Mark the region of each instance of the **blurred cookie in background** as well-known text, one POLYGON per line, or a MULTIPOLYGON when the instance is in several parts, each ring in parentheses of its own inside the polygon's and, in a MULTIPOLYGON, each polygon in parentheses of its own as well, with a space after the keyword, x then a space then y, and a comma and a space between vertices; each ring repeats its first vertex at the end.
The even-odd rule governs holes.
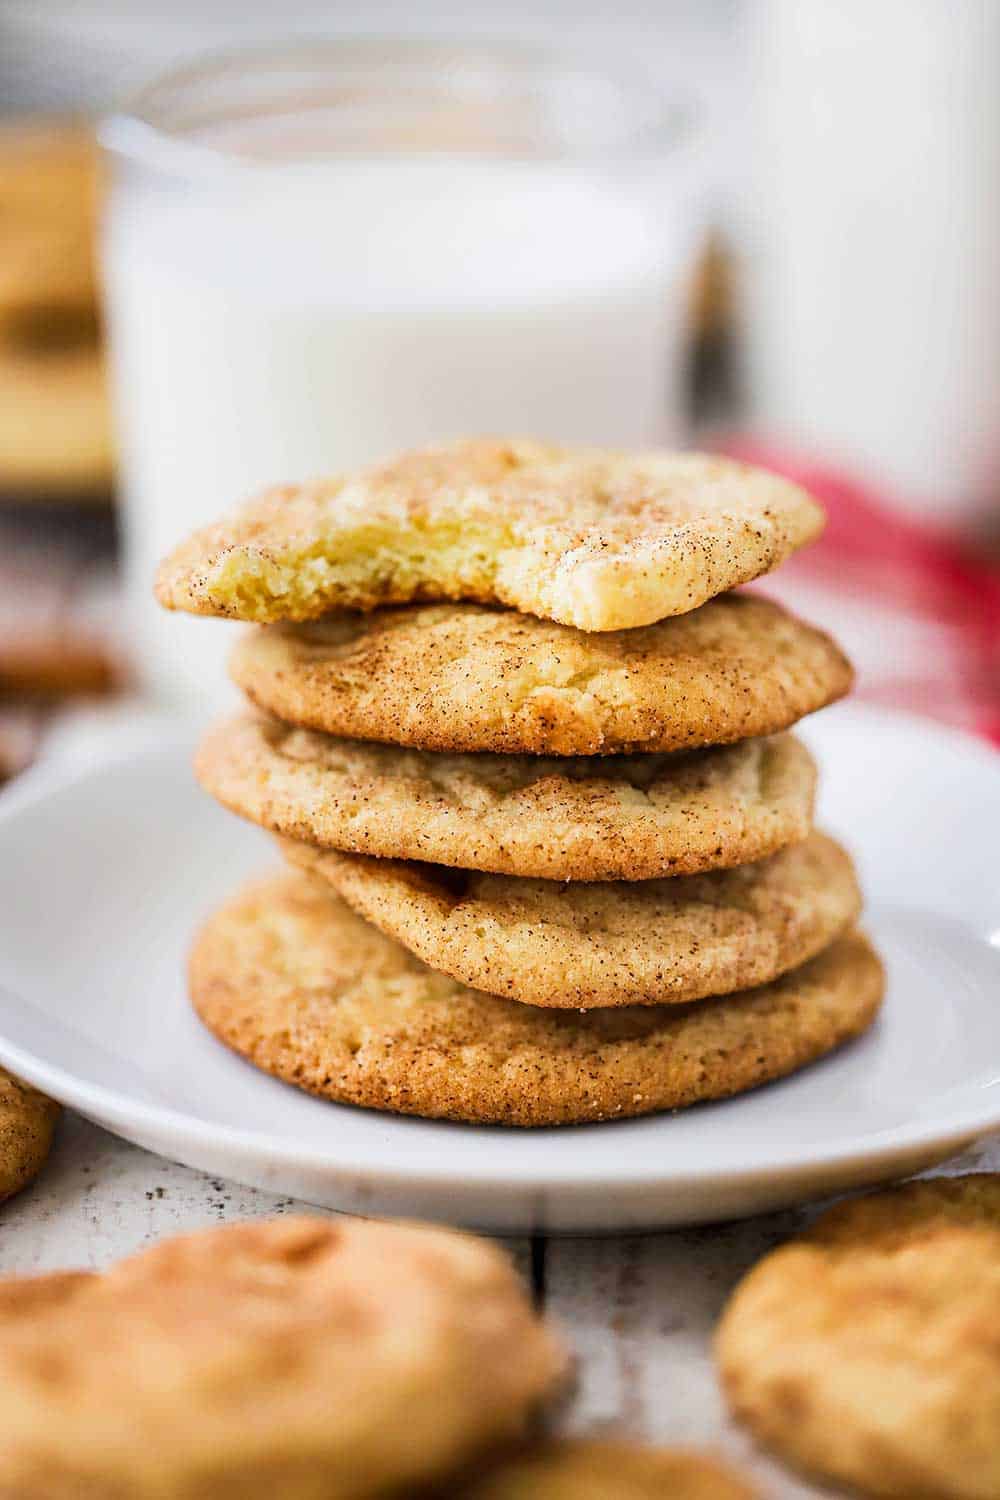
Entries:
POLYGON ((98 198, 98 149, 91 129, 83 123, 28 119, 0 125, 0 324, 28 309, 44 307, 88 311, 98 303, 94 228, 98 198))
POLYGON ((39 709, 23 704, 10 705, 0 701, 0 786, 28 767, 37 752, 43 728, 43 720, 39 709))
POLYGON ((691 337, 688 352, 687 383, 690 419, 698 430, 732 423, 740 413, 744 396, 739 377, 739 320, 737 263, 733 248, 724 236, 713 230, 707 239, 696 267, 690 295, 691 337))
POLYGON ((712 1456, 691 1451, 649 1447, 614 1438, 556 1441, 501 1461, 483 1477, 458 1491, 461 1500, 704 1500, 755 1500, 757 1493, 742 1478, 717 1462, 712 1456))
POLYGON ((121 681, 114 640, 114 530, 110 514, 97 508, 112 497, 113 465, 95 254, 96 221, 99 196, 98 146, 85 122, 26 118, 0 124, 0 782, 18 773, 34 758, 52 706, 66 698, 108 694, 121 681), (60 502, 41 508, 34 501, 60 502))
POLYGON ((64 346, 42 337, 33 342, 0 334, 0 495, 26 499, 107 501, 113 483, 113 462, 105 374, 101 350, 96 340, 64 346))
POLYGON ((114 530, 110 517, 67 508, 45 513, 14 507, 0 510, 0 707, 80 696, 105 695, 121 685, 123 676, 116 633, 116 584, 113 563, 114 530))
POLYGON ((113 484, 113 464, 95 260, 95 234, 99 188, 97 148, 91 130, 83 124, 27 121, 0 126, 0 497, 20 500, 107 500, 113 484))

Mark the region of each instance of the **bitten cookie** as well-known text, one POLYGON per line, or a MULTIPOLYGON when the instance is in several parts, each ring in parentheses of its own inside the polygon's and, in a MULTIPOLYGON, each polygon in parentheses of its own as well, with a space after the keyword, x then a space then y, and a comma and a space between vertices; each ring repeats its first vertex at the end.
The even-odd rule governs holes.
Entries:
POLYGON ((494 1471, 458 1491, 458 1500, 753 1500, 756 1493, 748 1484, 713 1459, 694 1452, 656 1448, 609 1440, 584 1440, 559 1442, 499 1465, 494 1471))
POLYGON ((47 1160, 60 1110, 57 1103, 4 1070, 0 1068, 0 1201, 7 1199, 33 1181, 47 1160))
POLYGON ((309 620, 339 608, 369 609, 381 604, 445 598, 504 604, 587 631, 627 629, 692 610, 717 594, 768 572, 822 531, 824 512, 804 491, 781 477, 723 458, 697 454, 636 453, 479 438, 421 450, 346 476, 269 490, 221 522, 197 532, 166 559, 159 571, 156 594, 166 607, 260 622, 309 620))
POLYGON ((762 597, 739 592, 714 599, 696 610, 641 629, 593 634, 496 607, 433 604, 378 610, 368 615, 342 613, 311 624, 266 627, 243 634, 230 660, 231 676, 256 705, 291 723, 338 735, 439 751, 582 755, 685 749, 773 734, 847 693, 852 682, 851 665, 829 637, 762 597))
POLYGON ((528 1418, 563 1375, 566 1359, 555 1338, 538 1319, 505 1257, 486 1242, 440 1229, 346 1219, 291 1218, 236 1225, 170 1240, 115 1265, 105 1275, 65 1274, 0 1282, 0 1494, 25 1500, 125 1496, 132 1500, 352 1500, 415 1489, 524 1432, 528 1418))
POLYGON ((285 874, 254 883, 210 919, 195 942, 189 969, 193 1004, 209 1031, 263 1070, 326 1099, 404 1114, 483 1123, 536 1126, 625 1118, 735 1094, 799 1068, 868 1028, 878 1010, 883 984, 881 965, 863 936, 849 933, 809 963, 773 983, 726 999, 682 1007, 634 1007, 581 1013, 535 1008, 472 990, 432 970, 355 914, 317 880, 285 874))
POLYGON ((799 1468, 871 1495, 911 1500, 993 1500, 1000 1494, 1000 1173, 912 1183, 842 1203, 821 1217, 807 1234, 764 1258, 735 1290, 718 1330, 717 1353, 723 1385, 732 1409, 761 1442, 799 1468))
POLYGON ((816 771, 808 750, 787 735, 678 756, 656 755, 554 759, 533 756, 445 755, 335 738, 245 714, 213 728, 199 750, 194 767, 201 785, 227 808, 279 834, 350 852, 555 880, 639 880, 701 871, 759 859, 805 837, 811 826, 816 771))
POLYGON ((815 956, 858 918, 862 900, 849 856, 831 838, 817 833, 757 864, 666 880, 569 884, 529 880, 325 851, 298 841, 279 841, 291 863, 327 880, 350 906, 431 966, 472 987, 534 1005, 572 1009, 685 1002, 764 984, 815 956))

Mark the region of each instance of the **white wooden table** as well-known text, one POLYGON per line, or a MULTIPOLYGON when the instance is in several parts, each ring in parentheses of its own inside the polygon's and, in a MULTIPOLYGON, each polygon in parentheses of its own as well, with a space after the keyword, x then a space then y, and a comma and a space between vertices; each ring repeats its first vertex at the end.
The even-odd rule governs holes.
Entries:
MULTIPOLYGON (((578 1385, 559 1422, 568 1431, 617 1430, 654 1441, 714 1449, 757 1480, 762 1494, 775 1500, 802 1500, 831 1492, 805 1487, 756 1454, 746 1439, 725 1421, 709 1355, 712 1329, 731 1288, 753 1261, 796 1229, 806 1215, 789 1212, 726 1226, 627 1238, 509 1241, 509 1246, 540 1301, 565 1330, 578 1356, 578 1385)), ((302 1210, 304 1205, 206 1176, 132 1147, 74 1115, 64 1115, 50 1162, 36 1184, 0 1208, 0 1273, 31 1273, 63 1267, 99 1267, 161 1237, 221 1222, 302 1210)), ((938 1170, 1000 1169, 1000 1138, 992 1138, 938 1170)))

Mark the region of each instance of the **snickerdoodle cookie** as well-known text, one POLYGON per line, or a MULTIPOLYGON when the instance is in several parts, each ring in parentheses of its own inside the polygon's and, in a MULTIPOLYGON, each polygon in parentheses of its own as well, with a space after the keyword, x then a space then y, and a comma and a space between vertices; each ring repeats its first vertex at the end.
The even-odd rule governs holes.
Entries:
POLYGON ((0 1202, 18 1192, 35 1178, 47 1159, 60 1109, 57 1103, 0 1068, 0 1202))
POLYGON ((737 1288, 719 1327, 717 1349, 723 1384, 733 1410, 764 1444, 800 1468, 872 1495, 917 1500, 993 1500, 1000 1494, 1000 1175, 982 1174, 912 1183, 841 1204, 820 1218, 807 1234, 767 1256, 737 1288))
POLYGON ((491 1472, 458 1491, 459 1500, 753 1500, 756 1492, 744 1481, 710 1457, 692 1451, 647 1447, 615 1439, 561 1441, 500 1464, 491 1472))
POLYGON ((686 749, 776 733, 848 692, 852 678, 850 664, 829 637, 762 597, 737 592, 713 600, 694 611, 636 630, 593 634, 496 607, 433 604, 380 609, 368 615, 341 613, 310 624, 263 627, 243 635, 231 659, 231 674, 255 704, 286 721, 330 733, 433 750, 574 755, 686 749))
POLYGON ((40 496, 74 496, 82 500, 106 497, 111 488, 113 472, 111 427, 103 359, 96 346, 83 345, 66 349, 6 343, 0 335, 0 492, 40 496))
POLYGON ((289 861, 325 879, 358 912, 431 966, 473 987, 534 1005, 572 1009, 691 1001, 765 983, 816 955, 857 919, 862 900, 850 858, 831 838, 817 833, 757 864, 666 880, 561 884, 325 851, 299 841, 280 841, 289 861))
POLYGON ((806 748, 788 735, 680 755, 643 755, 593 758, 441 754, 341 739, 245 713, 212 729, 197 754, 195 768, 202 786, 231 810, 279 834, 350 852, 555 880, 635 880, 695 872, 759 859, 806 836, 811 826, 816 767, 806 748))
POLYGON ((268 490, 231 516, 188 537, 161 565, 157 595, 167 608, 261 622, 309 620, 338 608, 369 609, 382 604, 449 599, 503 604, 591 632, 630 628, 689 611, 725 590, 762 575, 819 534, 825 517, 817 503, 790 481, 724 458, 699 454, 631 453, 479 438, 413 452, 353 474, 268 490))
POLYGON ((28 310, 91 310, 97 305, 96 239, 99 192, 98 149, 92 130, 81 123, 60 120, 14 119, 8 116, 0 131, 0 324, 28 310))
POLYGON ((883 982, 880 963, 862 935, 849 933, 801 968, 764 987, 686 1007, 635 1007, 576 1012, 537 1008, 472 990, 433 970, 357 915, 319 881, 288 873, 249 886, 207 922, 195 943, 189 970, 194 1007, 213 1034, 265 1071, 327 1099, 400 1113, 473 1122, 528 1126, 556 1125, 634 1116, 732 1095, 793 1071, 868 1028, 878 1010, 883 982))
POLYGON ((529 1416, 564 1375, 564 1352, 535 1314, 506 1257, 482 1240, 439 1229, 346 1219, 287 1218, 235 1225, 174 1239, 122 1261, 103 1274, 68 1273, 0 1282, 0 1495, 21 1500, 124 1496, 139 1500, 348 1500, 413 1490, 524 1432, 529 1416))

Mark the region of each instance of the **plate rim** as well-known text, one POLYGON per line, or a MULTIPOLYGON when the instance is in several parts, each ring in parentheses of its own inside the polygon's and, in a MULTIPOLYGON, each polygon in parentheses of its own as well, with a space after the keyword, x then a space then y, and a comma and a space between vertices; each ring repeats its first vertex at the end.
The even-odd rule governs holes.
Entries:
MULTIPOLYGON (((283 1168, 361 1178, 377 1174, 379 1181, 403 1188, 422 1181, 438 1187, 483 1188, 512 1192, 546 1189, 569 1195, 590 1195, 620 1188, 683 1191, 717 1182, 731 1188, 766 1180, 777 1184, 816 1171, 833 1173, 869 1163, 889 1164, 922 1153, 957 1149, 1000 1128, 1000 1096, 993 1114, 972 1111, 918 1128, 893 1128, 839 1141, 837 1145, 732 1165, 705 1166, 687 1171, 621 1159, 609 1175, 554 1174, 551 1168, 490 1166, 455 1170, 428 1156, 406 1168, 397 1149, 352 1145, 343 1157, 330 1150, 282 1143, 256 1132, 200 1119, 163 1106, 150 1105, 96 1084, 84 1082, 0 1037, 0 1063, 57 1101, 100 1123, 112 1121, 123 1130, 171 1139, 171 1150, 219 1149, 244 1161, 267 1159, 269 1170, 283 1168)), ((508 1127, 468 1125, 420 1119, 422 1126, 444 1123, 454 1128, 508 1132, 508 1127)), ((541 1135, 541 1130, 518 1131, 526 1141, 541 1135)), ((592 1126, 558 1127, 560 1133, 592 1126)), ((611 1121, 607 1125, 636 1123, 611 1121)))
MULTIPOLYGON (((731 1188, 766 1180, 777 1184, 811 1172, 836 1173, 876 1162, 887 1166, 923 1151, 955 1149, 1000 1128, 1000 1089, 983 1089, 979 1106, 858 1136, 841 1136, 829 1145, 796 1147, 734 1162, 688 1168, 639 1153, 633 1158, 623 1152, 612 1170, 587 1171, 586 1159, 556 1170, 530 1158, 512 1165, 487 1159, 473 1168, 448 1166, 446 1151, 408 1162, 394 1143, 355 1142, 338 1152, 336 1136, 321 1147, 273 1138, 259 1131, 208 1120, 165 1105, 148 1102, 79 1076, 6 1039, 0 1022, 0 1063, 55 1099, 110 1128, 170 1141, 170 1151, 222 1150, 245 1162, 266 1159, 269 1169, 289 1168, 362 1179, 377 1176, 381 1183, 403 1189, 424 1182, 439 1188, 486 1188, 508 1192, 545 1189, 573 1197, 642 1186, 651 1191, 683 1191, 719 1183, 731 1188)), ((6 823, 46 799, 126 761, 170 757, 191 746, 193 728, 172 722, 110 747, 107 753, 82 765, 58 758, 50 765, 43 760, 0 794, 0 835, 6 823)), ((977 735, 917 715, 863 703, 845 703, 835 708, 838 719, 916 732, 977 760, 996 775, 1000 792, 1000 753, 977 735)), ((548 1132, 420 1120, 421 1124, 521 1136, 527 1142, 548 1132)), ((558 1134, 589 1127, 564 1126, 558 1134)), ((610 1121, 608 1125, 637 1123, 610 1121)))

